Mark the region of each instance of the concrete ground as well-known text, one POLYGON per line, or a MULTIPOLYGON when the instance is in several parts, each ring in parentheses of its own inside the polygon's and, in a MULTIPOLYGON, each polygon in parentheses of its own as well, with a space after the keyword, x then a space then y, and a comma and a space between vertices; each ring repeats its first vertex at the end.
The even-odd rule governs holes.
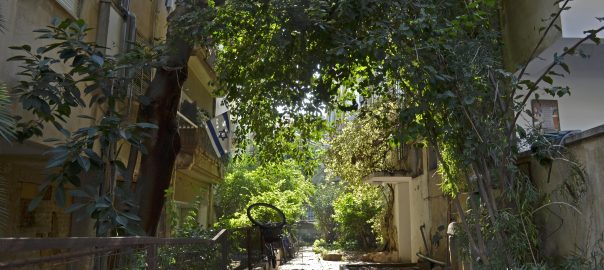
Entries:
POLYGON ((295 258, 289 261, 285 264, 280 266, 279 269, 284 270, 339 270, 341 265, 346 264, 346 262, 342 262, 326 261, 321 259, 319 255, 313 252, 311 247, 302 247, 295 258))

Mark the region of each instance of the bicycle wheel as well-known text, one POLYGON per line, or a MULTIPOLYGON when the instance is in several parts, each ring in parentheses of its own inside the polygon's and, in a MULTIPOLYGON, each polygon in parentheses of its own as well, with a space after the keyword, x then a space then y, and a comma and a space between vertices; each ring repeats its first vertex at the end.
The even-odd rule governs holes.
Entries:
POLYGON ((270 229, 281 228, 286 224, 286 219, 284 213, 279 209, 273 205, 266 203, 256 203, 249 206, 247 210, 247 215, 249 219, 253 224, 258 226, 261 228, 270 229), (272 210, 273 214, 276 213, 278 221, 277 222, 271 221, 272 214, 269 212, 263 212, 265 221, 258 217, 254 218, 254 214, 253 211, 261 208, 268 208, 272 210))

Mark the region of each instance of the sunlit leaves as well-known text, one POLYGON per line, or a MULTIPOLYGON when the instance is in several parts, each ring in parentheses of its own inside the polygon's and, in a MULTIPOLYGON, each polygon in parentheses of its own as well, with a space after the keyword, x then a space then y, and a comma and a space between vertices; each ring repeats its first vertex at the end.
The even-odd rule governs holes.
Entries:
POLYGON ((229 227, 240 227, 250 225, 245 212, 248 206, 254 203, 261 202, 273 204, 284 212, 289 224, 298 220, 304 213, 303 204, 308 203, 313 190, 312 184, 304 178, 301 171, 297 169, 295 163, 290 160, 286 162, 265 164, 260 166, 247 156, 243 156, 241 159, 233 162, 224 182, 217 187, 216 194, 216 200, 222 215, 219 224, 229 227))

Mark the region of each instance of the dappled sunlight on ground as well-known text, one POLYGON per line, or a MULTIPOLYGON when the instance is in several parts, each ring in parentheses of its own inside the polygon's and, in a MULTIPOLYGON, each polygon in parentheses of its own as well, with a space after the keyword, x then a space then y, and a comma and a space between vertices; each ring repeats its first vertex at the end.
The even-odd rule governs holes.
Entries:
POLYGON ((280 269, 287 270, 339 270, 341 265, 345 264, 347 262, 340 262, 326 261, 321 259, 319 255, 313 252, 311 247, 302 247, 295 258, 289 261, 285 264, 279 267, 280 269))

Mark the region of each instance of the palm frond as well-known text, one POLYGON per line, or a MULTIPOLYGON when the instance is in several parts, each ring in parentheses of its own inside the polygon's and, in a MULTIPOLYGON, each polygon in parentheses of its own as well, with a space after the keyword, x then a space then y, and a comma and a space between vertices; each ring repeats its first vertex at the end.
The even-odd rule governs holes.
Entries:
POLYGON ((10 107, 11 101, 6 86, 2 84, 0 87, 0 137, 9 142, 15 138, 14 132, 15 130, 15 120, 12 115, 10 111, 10 107))

